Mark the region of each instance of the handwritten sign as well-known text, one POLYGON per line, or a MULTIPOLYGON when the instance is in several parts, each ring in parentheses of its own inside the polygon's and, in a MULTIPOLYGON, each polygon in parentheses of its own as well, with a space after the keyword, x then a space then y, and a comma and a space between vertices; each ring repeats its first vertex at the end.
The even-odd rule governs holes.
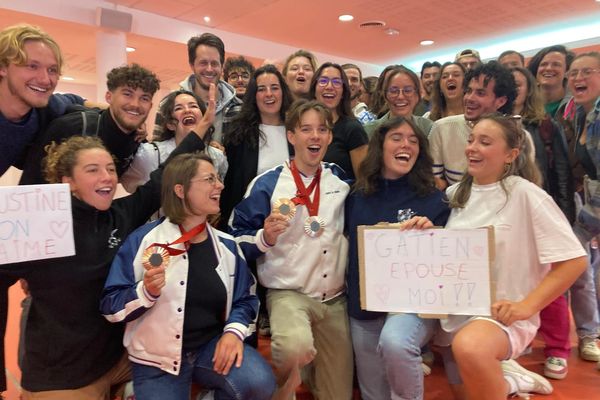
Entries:
POLYGON ((358 226, 361 303, 362 308, 370 311, 403 312, 431 314, 490 315, 491 298, 490 283, 490 263, 491 257, 489 249, 493 247, 493 228, 473 229, 437 229, 401 231, 392 225, 358 226))
POLYGON ((52 184, 50 185, 11 186, 0 187, 0 264, 6 264, 41 259, 75 255, 72 223, 71 200, 68 184, 52 184))

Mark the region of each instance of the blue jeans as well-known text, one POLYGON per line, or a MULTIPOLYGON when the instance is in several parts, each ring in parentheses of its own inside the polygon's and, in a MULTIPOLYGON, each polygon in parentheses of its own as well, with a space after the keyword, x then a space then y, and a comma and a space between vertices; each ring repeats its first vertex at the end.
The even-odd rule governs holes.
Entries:
POLYGON ((389 314, 387 318, 383 316, 374 320, 361 320, 351 319, 351 331, 355 354, 359 383, 362 397, 366 400, 401 399, 422 399, 424 390, 421 349, 433 336, 439 326, 438 319, 423 319, 414 314, 389 314))
POLYGON ((350 328, 353 347, 354 351, 357 374, 362 400, 389 400, 391 393, 383 367, 383 361, 378 351, 379 340, 381 331, 385 322, 385 315, 379 318, 371 320, 361 320, 350 318, 350 328))
POLYGON ((270 399, 276 388, 275 379, 271 368, 258 352, 245 343, 242 366, 237 369, 234 364, 227 375, 221 375, 213 371, 212 359, 220 335, 202 346, 195 352, 188 352, 183 355, 179 375, 173 375, 158 368, 132 362, 132 369, 135 397, 140 400, 188 400, 190 396, 190 386, 192 382, 198 383, 204 387, 215 391, 214 396, 216 400, 232 399, 239 400, 265 400, 270 399))
POLYGON ((598 300, 594 278, 596 274, 600 260, 598 249, 592 249, 588 244, 586 249, 589 255, 589 261, 587 269, 579 277, 571 287, 570 291, 572 311, 576 327, 577 334, 579 338, 588 337, 596 338, 598 336, 600 325, 598 309, 598 300))

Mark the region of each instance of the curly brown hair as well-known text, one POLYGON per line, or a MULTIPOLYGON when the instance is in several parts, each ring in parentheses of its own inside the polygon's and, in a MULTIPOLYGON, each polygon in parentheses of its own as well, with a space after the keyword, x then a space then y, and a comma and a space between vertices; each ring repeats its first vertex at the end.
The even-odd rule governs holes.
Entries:
POLYGON ((139 88, 148 93, 153 95, 160 87, 160 81, 154 73, 143 67, 137 64, 133 63, 134 64, 114 68, 107 73, 107 89, 112 92, 119 87, 126 86, 135 90, 139 88))
POLYGON ((50 183, 61 183, 63 177, 72 177, 73 169, 77 163, 79 152, 83 150, 94 149, 101 149, 107 151, 100 138, 93 136, 73 136, 59 144, 53 142, 46 146, 47 155, 42 161, 42 165, 45 178, 50 183))

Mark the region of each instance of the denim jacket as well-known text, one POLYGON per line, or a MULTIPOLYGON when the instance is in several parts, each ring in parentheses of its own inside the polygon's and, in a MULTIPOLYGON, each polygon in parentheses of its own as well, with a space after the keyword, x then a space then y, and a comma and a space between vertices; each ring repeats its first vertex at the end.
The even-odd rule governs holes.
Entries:
MULTIPOLYGON (((596 168, 597 176, 600 176, 600 97, 597 97, 594 107, 586 116, 585 121, 587 126, 586 147, 591 158, 596 168)), ((577 116, 585 112, 581 106, 577 110, 577 116)), ((581 120, 580 118, 576 118, 576 123, 581 120)), ((577 131, 579 132, 579 127, 576 127, 577 131)))

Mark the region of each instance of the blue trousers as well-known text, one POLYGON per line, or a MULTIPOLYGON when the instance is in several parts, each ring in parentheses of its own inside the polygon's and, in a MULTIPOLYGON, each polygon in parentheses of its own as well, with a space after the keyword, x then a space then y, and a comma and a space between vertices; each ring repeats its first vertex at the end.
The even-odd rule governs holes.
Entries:
POLYGON ((179 375, 174 375, 157 368, 136 363, 132 363, 132 372, 136 399, 143 400, 189 400, 191 383, 195 382, 207 389, 214 390, 214 399, 219 400, 229 399, 242 400, 269 400, 276 388, 275 378, 270 366, 256 350, 248 345, 244 344, 243 362, 239 369, 234 364, 227 375, 218 374, 213 369, 213 364, 212 360, 219 337, 215 338, 194 352, 188 352, 183 355, 179 375))

